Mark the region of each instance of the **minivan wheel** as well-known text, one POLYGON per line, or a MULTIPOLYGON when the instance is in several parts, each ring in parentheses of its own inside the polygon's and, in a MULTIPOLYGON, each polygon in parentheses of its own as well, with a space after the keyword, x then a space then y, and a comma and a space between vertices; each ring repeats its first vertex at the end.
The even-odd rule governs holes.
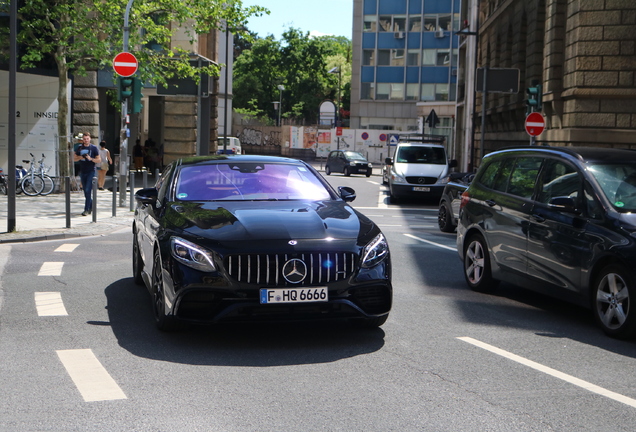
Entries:
POLYGON ((349 167, 345 167, 343 172, 344 176, 350 176, 350 171, 349 167))
POLYGON ((631 274, 624 266, 617 264, 611 264, 604 268, 593 285, 592 309, 597 322, 604 332, 609 336, 622 339, 630 338, 636 334, 636 310, 631 309, 631 299, 636 298, 636 294, 632 295, 634 288, 634 279, 631 274))
POLYGON ((446 203, 441 203, 439 207, 438 216, 438 223, 439 229, 443 232, 450 233, 454 232, 455 228, 452 219, 451 213, 448 209, 446 203))
POLYGON ((497 287, 498 281, 492 278, 490 259, 486 243, 483 237, 477 233, 468 238, 465 244, 464 255, 464 276, 470 288, 475 291, 480 292, 487 292, 492 290, 497 287))

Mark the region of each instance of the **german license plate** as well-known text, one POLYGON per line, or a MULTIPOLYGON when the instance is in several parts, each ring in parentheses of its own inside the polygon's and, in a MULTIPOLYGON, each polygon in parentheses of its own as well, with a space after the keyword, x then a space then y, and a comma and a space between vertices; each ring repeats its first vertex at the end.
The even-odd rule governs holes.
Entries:
POLYGON ((418 192, 430 192, 430 187, 413 187, 413 191, 418 192))
POLYGON ((260 289, 260 304, 286 303, 322 302, 328 301, 328 292, 327 287, 314 287, 310 288, 278 289, 260 289))

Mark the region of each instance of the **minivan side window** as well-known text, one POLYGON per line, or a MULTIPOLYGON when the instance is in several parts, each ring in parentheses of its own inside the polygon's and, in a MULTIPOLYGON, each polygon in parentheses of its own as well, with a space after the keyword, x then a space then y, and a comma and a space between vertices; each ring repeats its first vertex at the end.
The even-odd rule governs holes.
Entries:
POLYGON ((531 198, 533 194, 537 178, 543 159, 539 157, 520 157, 515 160, 514 167, 511 176, 507 192, 514 195, 524 198, 531 198))
POLYGON ((580 174, 571 166, 561 161, 553 160, 547 160, 541 176, 539 192, 537 198, 538 203, 548 204, 552 198, 559 197, 569 197, 576 198, 577 202, 577 207, 580 208, 580 198, 582 179, 580 174))

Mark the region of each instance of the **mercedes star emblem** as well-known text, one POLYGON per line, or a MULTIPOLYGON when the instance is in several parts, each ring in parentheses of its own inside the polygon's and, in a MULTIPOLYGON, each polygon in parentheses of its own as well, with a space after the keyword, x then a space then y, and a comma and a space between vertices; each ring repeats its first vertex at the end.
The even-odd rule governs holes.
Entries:
POLYGON ((293 258, 287 261, 284 265, 282 270, 283 276, 288 282, 294 284, 302 282, 306 278, 307 272, 307 266, 302 260, 293 258))

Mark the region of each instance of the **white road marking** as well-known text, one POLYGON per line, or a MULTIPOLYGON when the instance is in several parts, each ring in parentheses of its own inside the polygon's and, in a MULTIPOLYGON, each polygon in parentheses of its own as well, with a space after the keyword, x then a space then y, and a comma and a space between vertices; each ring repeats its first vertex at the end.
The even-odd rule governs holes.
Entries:
POLYGON ((387 196, 385 191, 381 191, 379 192, 378 201, 378 207, 376 208, 380 208, 384 209, 388 208, 387 202, 388 200, 388 196, 387 196))
POLYGON ((34 295, 36 308, 39 316, 67 316, 68 314, 63 303, 60 292, 35 292, 34 295))
POLYGON ((372 184, 379 185, 380 185, 380 183, 376 181, 371 180, 367 180, 367 182, 372 184))
POLYGON ((64 263, 65 262, 44 262, 41 267, 39 271, 38 276, 60 276, 64 263))
POLYGON ((409 234, 403 234, 406 236, 413 239, 429 244, 445 249, 453 251, 456 251, 456 248, 443 245, 438 243, 423 239, 413 235, 409 234))
POLYGON ((86 402, 100 401, 122 399, 127 399, 125 394, 108 373, 90 349, 75 349, 73 350, 56 350, 57 354, 68 373, 86 402))
POLYGON ((63 244, 56 249, 55 252, 72 252, 80 245, 78 244, 63 244))
POLYGON ((501 356, 508 359, 529 367, 589 391, 627 405, 636 408, 636 400, 614 392, 567 374, 522 357, 469 337, 458 337, 458 339, 501 356))

